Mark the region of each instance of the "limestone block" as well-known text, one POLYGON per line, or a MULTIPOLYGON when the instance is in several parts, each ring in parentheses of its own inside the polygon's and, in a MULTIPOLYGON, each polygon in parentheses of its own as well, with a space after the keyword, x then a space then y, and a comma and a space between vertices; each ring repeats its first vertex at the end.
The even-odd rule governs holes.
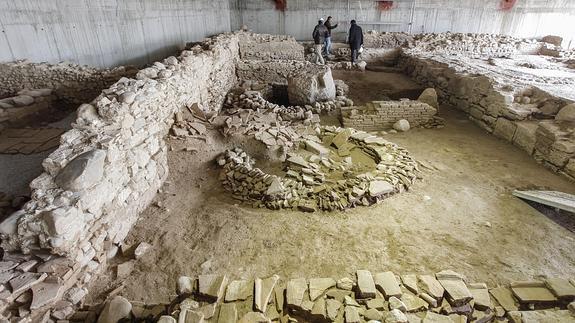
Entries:
POLYGON ((418 98, 418 101, 428 104, 436 109, 439 109, 438 98, 437 93, 434 88, 426 88, 418 98))
POLYGON ((93 186, 102 178, 104 170, 104 164, 106 153, 104 150, 95 149, 82 154, 75 158, 66 165, 55 178, 55 182, 63 189, 73 191, 79 191, 93 186))
POLYGON ((557 114, 555 117, 555 120, 560 121, 562 121, 575 122, 575 103, 573 103, 563 107, 557 114))
POLYGON ((497 136, 506 140, 507 141, 512 142, 517 128, 517 126, 514 122, 509 120, 501 117, 497 119, 493 133, 497 136))
POLYGON ((291 105, 301 105, 312 104, 319 101, 335 100, 336 90, 330 67, 322 67, 317 69, 317 71, 308 71, 308 70, 297 73, 295 73, 288 78, 288 96, 291 105))
MULTIPOLYGON (((74 207, 63 207, 61 208, 57 208, 53 210, 41 213, 41 217, 46 225, 47 230, 50 235, 58 237, 65 241, 72 243, 80 236, 85 225, 82 211, 74 207)), ((56 239, 51 242, 54 244, 56 239)))

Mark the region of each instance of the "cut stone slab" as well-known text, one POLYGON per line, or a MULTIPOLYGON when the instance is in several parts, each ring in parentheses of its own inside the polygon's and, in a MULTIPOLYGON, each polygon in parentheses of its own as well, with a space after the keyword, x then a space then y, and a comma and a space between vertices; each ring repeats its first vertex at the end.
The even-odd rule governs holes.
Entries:
POLYGON ((332 289, 328 291, 327 290, 326 296, 329 298, 337 300, 340 302, 343 302, 346 296, 350 296, 352 295, 352 291, 336 289, 332 289))
POLYGON ((340 132, 334 137, 331 144, 337 148, 339 148, 346 144, 349 138, 352 134, 351 129, 347 128, 346 129, 340 132))
POLYGON ((385 310, 387 309, 387 305, 385 300, 381 298, 375 298, 377 299, 372 299, 367 301, 366 304, 367 308, 369 309, 373 308, 382 311, 380 310, 385 310))
POLYGON ((422 323, 453 323, 453 322, 449 316, 439 314, 432 312, 428 312, 425 317, 422 321, 422 323))
POLYGON ((557 297, 561 299, 571 299, 575 298, 575 287, 569 281, 569 280, 557 278, 550 278, 545 281, 546 285, 553 293, 557 297))
POLYGON ((363 314, 364 318, 367 320, 381 321, 383 317, 383 313, 375 309, 367 309, 363 314))
POLYGON ((178 322, 189 323, 204 323, 204 314, 200 312, 184 309, 180 312, 180 314, 178 322))
POLYGON ((129 301, 124 298, 120 296, 115 296, 111 301, 107 302, 102 311, 98 319, 97 323, 116 323, 122 319, 129 318, 130 314, 132 310, 132 305, 129 301))
POLYGON ((92 187, 101 180, 104 172, 104 165, 106 154, 105 150, 95 149, 94 150, 86 152, 76 157, 65 166, 55 178, 55 181, 58 186, 66 190, 76 192, 92 187))
POLYGON ((306 139, 305 144, 307 150, 320 156, 329 156, 330 152, 330 150, 321 144, 311 140, 307 140, 306 139))
POLYGON ((347 277, 346 277, 339 279, 337 282, 337 288, 344 290, 349 290, 350 292, 353 288, 354 284, 353 280, 347 277))
POLYGON ((397 309, 403 312, 407 312, 407 308, 406 306, 401 300, 394 296, 393 296, 389 298, 389 310, 392 310, 397 309))
POLYGON ((255 283, 254 294, 254 305, 255 309, 263 313, 265 313, 272 294, 276 284, 279 279, 279 275, 274 275, 270 277, 263 280, 256 277, 255 283))
POLYGON ((292 156, 287 159, 287 162, 294 165, 305 168, 308 168, 309 166, 308 162, 300 156, 292 156))
POLYGON ((509 288, 503 287, 497 287, 499 288, 490 289, 489 292, 502 307, 508 312, 513 311, 517 311, 518 307, 515 299, 512 292, 509 288))
POLYGON ((286 299, 288 307, 296 309, 301 309, 302 304, 304 297, 304 295, 307 289, 307 283, 305 278, 299 278, 297 279, 293 279, 287 282, 286 299))
POLYGON ((439 300, 443 297, 444 291, 444 289, 437 279, 434 276, 430 275, 422 275, 418 277, 421 284, 422 289, 426 292, 431 296, 439 300))
POLYGON ((24 273, 10 280, 10 285, 12 289, 12 294, 15 295, 27 290, 34 285, 43 281, 47 276, 47 274, 43 273, 42 274, 38 273, 24 273))
POLYGON ((554 191, 521 191, 515 190, 512 194, 520 198, 525 199, 549 206, 561 209, 566 211, 575 213, 575 195, 570 194, 562 192, 554 191))
POLYGON ((286 288, 284 287, 276 287, 274 292, 275 296, 275 303, 277 311, 280 312, 280 313, 284 311, 285 297, 285 292, 286 288))
POLYGON ((426 302, 422 299, 414 295, 408 293, 404 293, 402 296, 402 301, 405 305, 408 313, 417 312, 424 310, 426 310, 429 306, 427 302, 426 302))
POLYGON ((203 306, 202 306, 196 311, 198 312, 202 314, 203 314, 204 319, 207 320, 211 319, 214 315, 216 311, 217 303, 210 303, 212 304, 207 304, 203 306))
POLYGON ((453 275, 448 271, 437 273, 436 276, 441 285, 445 290, 447 294, 447 298, 449 302, 452 306, 461 306, 469 302, 473 298, 471 293, 464 282, 459 275, 453 272, 453 275))
POLYGON ((415 294, 419 294, 419 289, 417 283, 417 276, 413 274, 408 274, 406 275, 402 275, 401 278, 403 285, 410 291, 415 294))
POLYGON ((398 323, 419 322, 421 321, 416 321, 415 319, 419 319, 418 317, 414 317, 414 319, 408 318, 404 313, 396 309, 389 312, 384 315, 385 321, 385 323, 398 323))
POLYGON ((60 296, 63 289, 62 285, 55 283, 46 283, 42 282, 32 286, 32 296, 33 294, 32 302, 30 306, 31 310, 37 309, 41 307, 52 303, 59 299, 60 296))
POLYGON ((234 280, 228 285, 227 290, 225 296, 225 302, 232 302, 240 300, 246 300, 252 293, 254 288, 254 284, 252 281, 244 280, 234 280))
POLYGON ((376 273, 374 277, 375 284, 377 288, 386 298, 394 297, 401 298, 402 292, 399 283, 396 278, 394 274, 390 271, 386 272, 376 273))
POLYGON ((186 294, 190 294, 194 292, 194 280, 190 277, 185 276, 181 276, 178 278, 177 285, 177 291, 178 295, 186 294))
POLYGON ((311 317, 313 321, 325 321, 326 317, 327 317, 326 308, 326 303, 325 299, 321 298, 315 301, 311 311, 311 317))
POLYGON ((198 279, 199 294, 213 302, 219 302, 223 295, 226 287, 227 281, 227 275, 200 275, 198 279))
POLYGON ((537 310, 535 311, 523 311, 519 312, 523 322, 528 323, 535 322, 539 323, 564 322, 575 322, 575 317, 567 310, 537 310))
POLYGON ((266 316, 262 313, 256 312, 248 312, 240 319, 238 323, 272 323, 270 322, 272 321, 265 317, 266 316))
POLYGON ((489 309, 493 307, 489 293, 489 290, 486 288, 470 288, 469 290, 473 298, 474 304, 475 309, 480 310, 485 310, 489 309))
POLYGON ((338 314, 338 312, 342 305, 342 303, 334 299, 327 299, 326 302, 326 314, 328 318, 329 319, 333 321, 335 320, 338 314))
POLYGON ((347 306, 351 306, 360 307, 360 306, 355 299, 350 296, 345 296, 344 299, 344 305, 347 306))
POLYGON ((365 270, 359 270, 356 272, 358 289, 357 294, 358 298, 362 299, 369 298, 375 298, 376 294, 376 289, 374 281, 372 275, 369 271, 365 270))
POLYGON ((345 322, 348 323, 360 323, 361 321, 361 319, 357 307, 350 306, 346 306, 345 309, 345 322))
POLYGON ((395 188, 394 187, 393 185, 386 181, 381 181, 377 180, 379 181, 371 181, 369 184, 369 193, 371 197, 377 197, 382 195, 385 194, 393 192, 395 188))
POLYGON ((511 289, 513 293, 520 303, 541 303, 556 302, 557 298, 548 290, 543 282, 535 281, 529 281, 525 282, 515 282, 511 284, 511 289))
POLYGON ((314 301, 320 296, 328 289, 333 287, 336 286, 336 281, 332 278, 312 278, 310 279, 309 280, 309 289, 310 301, 314 301))

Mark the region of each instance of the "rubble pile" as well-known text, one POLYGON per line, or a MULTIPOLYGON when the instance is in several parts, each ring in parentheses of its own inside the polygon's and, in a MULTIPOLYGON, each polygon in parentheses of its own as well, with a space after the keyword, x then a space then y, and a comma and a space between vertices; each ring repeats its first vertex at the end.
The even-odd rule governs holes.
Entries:
POLYGON ((228 150, 218 158, 218 164, 222 166, 221 179, 224 186, 239 200, 251 202, 254 207, 266 207, 272 209, 290 208, 311 212, 318 210, 330 211, 342 210, 360 205, 366 206, 377 203, 394 194, 408 189, 417 177, 418 166, 406 150, 384 139, 365 132, 347 128, 325 127, 316 129, 316 133, 303 135, 300 150, 289 153, 285 162, 286 177, 281 177, 268 174, 255 166, 255 161, 241 149, 228 150))
POLYGON ((68 63, 51 64, 45 63, 33 63, 26 61, 16 61, 18 62, 4 63, 0 64, 0 97, 4 97, 12 95, 23 89, 53 89, 54 93, 58 98, 73 104, 80 104, 84 102, 89 102, 99 95, 100 91, 108 87, 122 77, 132 77, 138 70, 132 67, 118 67, 110 69, 100 69, 68 63))
POLYGON ((231 280, 227 275, 200 275, 196 278, 181 276, 177 281, 176 291, 179 296, 169 304, 146 304, 139 302, 131 302, 118 295, 96 309, 76 312, 70 319, 74 322, 89 317, 95 318, 99 311, 99 322, 136 321, 151 321, 163 323, 188 322, 246 323, 259 322, 330 322, 349 323, 374 322, 396 323, 419 322, 472 323, 495 322, 575 322, 575 281, 559 278, 514 282, 508 285, 489 288, 485 283, 469 281, 465 276, 451 270, 444 270, 434 274, 407 274, 397 275, 391 271, 371 272, 367 270, 357 270, 353 276, 336 279, 331 277, 282 279, 279 275, 262 278, 231 280))
POLYGON ((16 96, 0 99, 0 124, 20 119, 33 114, 47 110, 52 108, 52 103, 56 98, 52 93, 52 89, 25 89, 18 92, 16 96))

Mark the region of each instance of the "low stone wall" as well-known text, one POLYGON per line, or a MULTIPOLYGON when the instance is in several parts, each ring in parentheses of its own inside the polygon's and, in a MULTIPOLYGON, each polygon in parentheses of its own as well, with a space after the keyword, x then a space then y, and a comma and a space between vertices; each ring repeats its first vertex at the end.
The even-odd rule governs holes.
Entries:
POLYGON ((399 101, 378 101, 368 102, 365 106, 345 107, 341 109, 343 126, 368 131, 378 131, 391 128, 398 121, 402 119, 409 121, 410 126, 415 127, 423 125, 430 122, 437 113, 435 108, 425 103, 411 100, 403 100, 399 101))
POLYGON ((399 60, 399 66, 418 83, 435 88, 441 101, 467 113, 470 119, 488 132, 514 144, 528 153, 545 166, 575 181, 575 134, 569 129, 573 129, 573 122, 553 120, 560 109, 572 102, 553 96, 539 89, 518 84, 499 84, 488 76, 459 72, 447 64, 426 58, 420 58, 413 54, 404 53, 399 60))
POLYGON ((244 60, 300 60, 304 60, 304 47, 295 40, 292 36, 283 35, 266 35, 250 34, 240 40, 240 57, 244 60))
POLYGON ((164 138, 173 122, 174 113, 186 106, 196 105, 204 111, 219 111, 227 93, 236 84, 235 65, 239 57, 238 34, 223 34, 207 40, 188 51, 183 51, 179 57, 169 57, 137 73, 136 79, 122 78, 88 104, 81 105, 73 129, 61 135, 61 146, 42 162, 45 172, 31 183, 32 199, 0 225, 0 233, 5 253, 3 259, 2 283, 8 283, 12 287, 2 291, 4 317, 32 317, 32 321, 38 321, 41 315, 62 319, 73 312, 73 307, 85 294, 82 289, 100 269, 105 267, 107 255, 114 254, 143 209, 148 206, 168 174, 167 149, 164 138), (29 308, 29 299, 22 304, 13 302, 30 288, 34 290, 29 308), (64 305, 52 310, 49 306, 63 296, 65 300, 64 305), (25 307, 26 311, 20 312, 18 307, 25 307))
POLYGON ((136 73, 137 69, 130 67, 120 67, 109 69, 98 69, 90 67, 67 63, 54 64, 40 63, 32 63, 25 61, 16 61, 18 62, 4 63, 0 64, 0 98, 10 96, 24 89, 35 89, 46 88, 53 89, 55 95, 60 99, 64 100, 69 103, 78 104, 91 101, 99 95, 101 91, 114 83, 123 76, 130 77, 136 73))
POLYGON ((309 62, 297 60, 285 61, 267 61, 243 60, 238 63, 237 68, 237 75, 240 80, 245 80, 256 81, 262 83, 288 84, 288 77, 294 73, 309 67, 311 68, 318 65, 309 62))
POLYGON ((11 121, 15 121, 39 112, 50 109, 52 107, 52 103, 56 98, 51 89, 38 89, 36 90, 25 90, 19 91, 17 96, 0 99, 0 125, 5 124, 11 121))

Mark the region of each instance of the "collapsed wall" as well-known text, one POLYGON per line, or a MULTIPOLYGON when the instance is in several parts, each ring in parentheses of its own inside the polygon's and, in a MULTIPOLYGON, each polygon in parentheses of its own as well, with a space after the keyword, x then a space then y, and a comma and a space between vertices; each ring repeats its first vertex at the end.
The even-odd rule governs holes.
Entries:
POLYGON ((63 319, 87 292, 82 287, 89 282, 95 272, 105 267, 107 255, 117 249, 137 219, 139 214, 151 201, 168 174, 167 149, 164 139, 172 123, 174 113, 186 106, 196 105, 206 112, 219 110, 228 91, 236 84, 235 65, 239 57, 238 33, 218 35, 187 51, 183 51, 179 57, 170 57, 138 72, 135 79, 123 78, 104 91, 89 104, 83 104, 78 110, 78 117, 71 130, 62 135, 60 147, 42 162, 45 172, 31 182, 32 199, 0 225, 0 233, 5 254, 3 260, 11 263, 2 274, 2 283, 9 283, 13 289, 2 290, 2 309, 9 318, 10 312, 19 309, 12 306, 15 299, 32 288, 33 294, 31 307, 33 320, 41 315, 63 319), (63 296, 65 306, 50 310, 49 306, 63 296))
POLYGON ((557 118, 561 109, 569 108, 570 100, 551 95, 535 87, 512 83, 500 84, 489 76, 465 73, 456 69, 445 63, 429 58, 418 57, 417 53, 404 53, 399 60, 399 66, 409 75, 419 83, 436 89, 439 99, 444 103, 453 106, 469 115, 471 120, 487 131, 515 145, 530 154, 536 160, 548 168, 575 181, 575 134, 573 130, 573 120, 557 118))
POLYGON ((97 97, 103 89, 107 88, 123 76, 131 77, 138 71, 132 67, 119 67, 108 69, 98 69, 91 67, 67 63, 52 64, 44 63, 31 63, 27 61, 19 61, 15 62, 0 64, 0 98, 11 96, 24 89, 40 89, 47 88, 52 89, 55 95, 60 99, 73 104, 79 104, 90 101, 97 97))

